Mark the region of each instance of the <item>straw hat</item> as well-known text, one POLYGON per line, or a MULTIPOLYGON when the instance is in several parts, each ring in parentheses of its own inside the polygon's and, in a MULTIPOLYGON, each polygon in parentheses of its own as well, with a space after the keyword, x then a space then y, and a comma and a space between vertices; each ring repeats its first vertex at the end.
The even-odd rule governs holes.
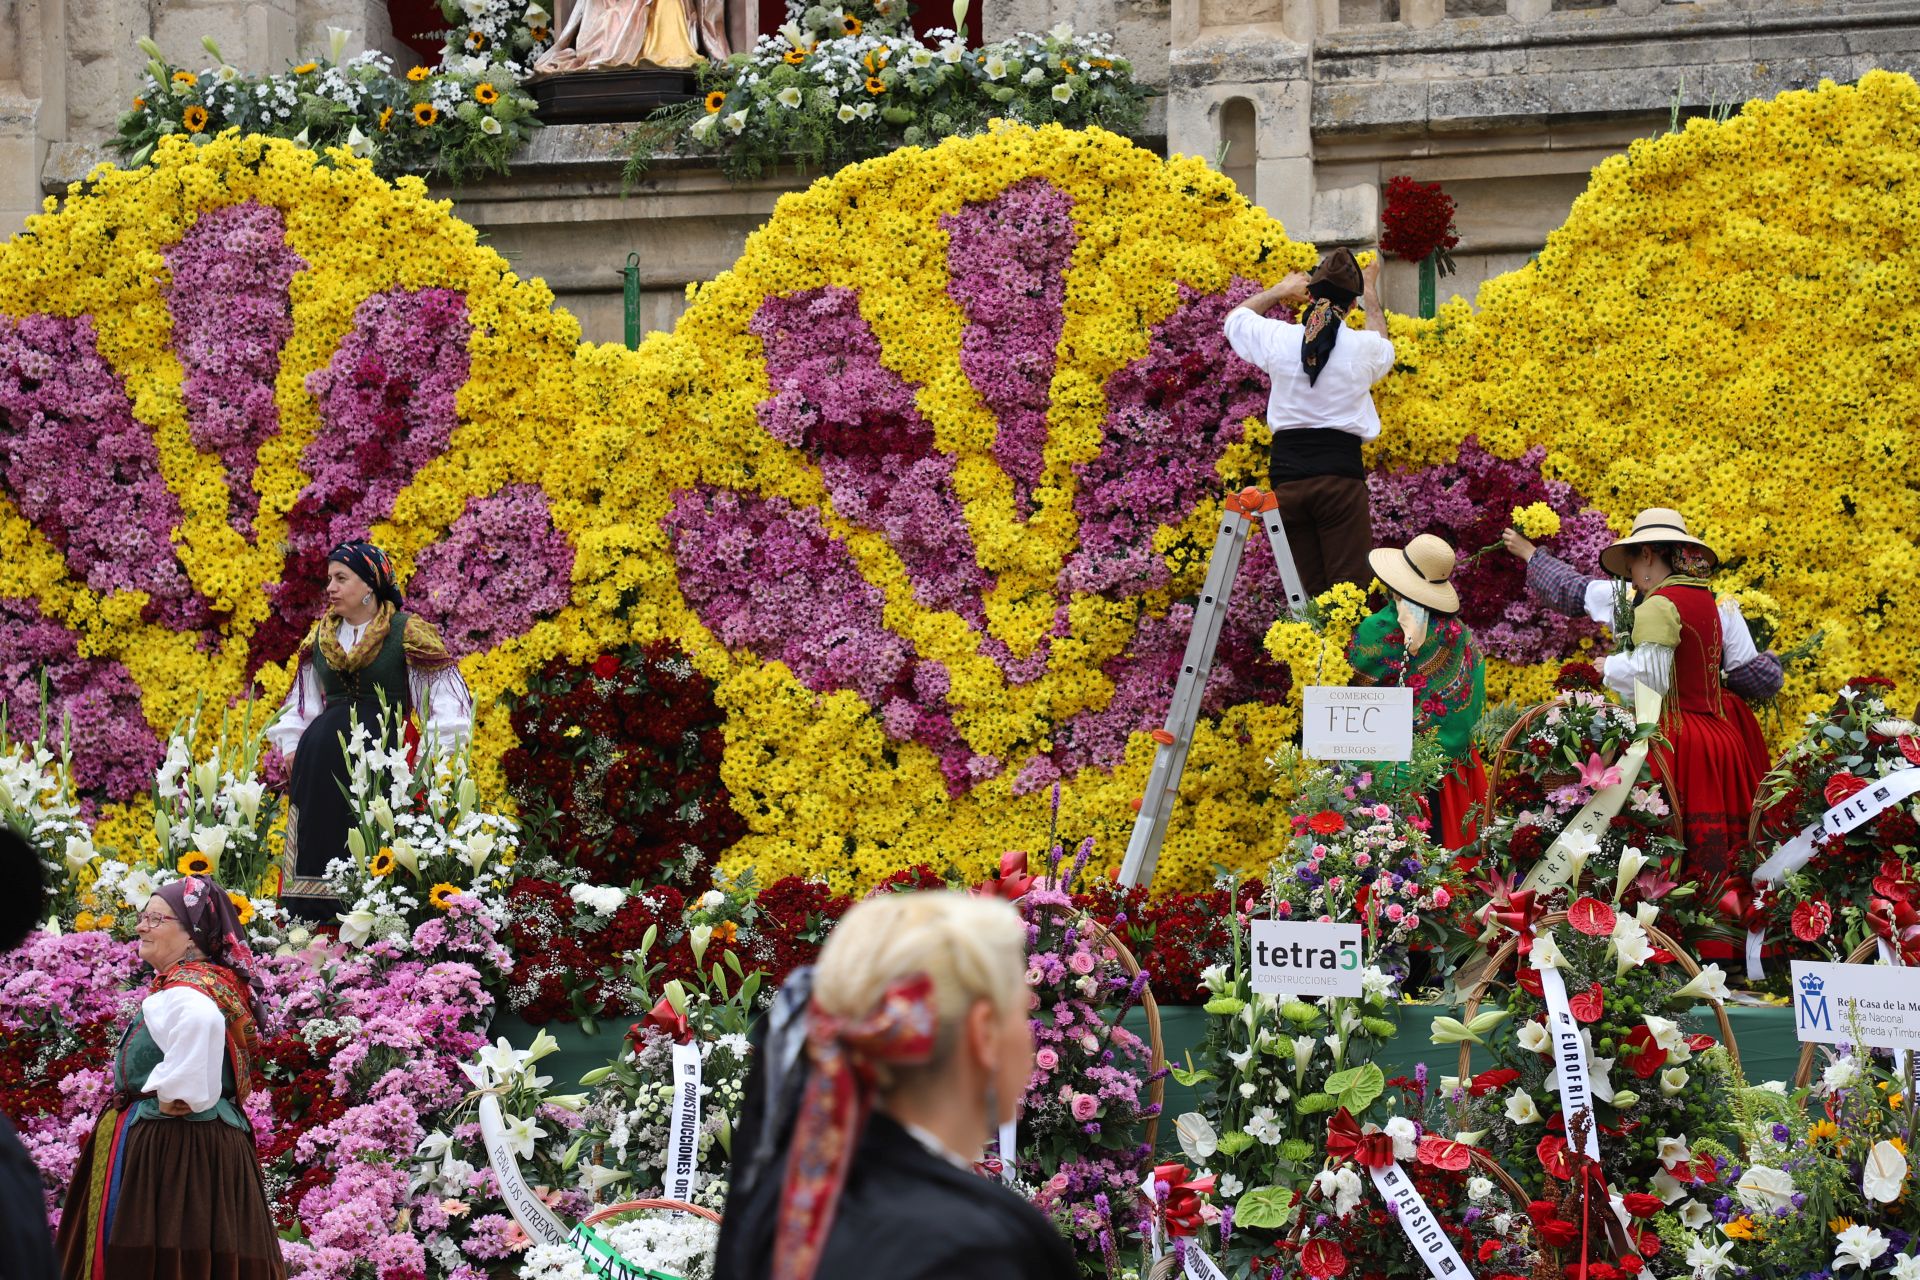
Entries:
POLYGON ((1706 543, 1689 532, 1683 515, 1676 510, 1664 508, 1649 508, 1637 514, 1630 535, 1617 540, 1601 553, 1600 562, 1603 569, 1614 577, 1628 577, 1629 547, 1652 544, 1681 544, 1699 547, 1718 565, 1719 558, 1706 543))
POLYGON ((1453 548, 1441 538, 1430 534, 1423 534, 1413 539, 1405 548, 1383 548, 1370 551, 1369 563, 1376 576, 1391 589, 1406 599, 1442 613, 1457 613, 1460 606, 1458 594, 1451 581, 1458 559, 1453 548))

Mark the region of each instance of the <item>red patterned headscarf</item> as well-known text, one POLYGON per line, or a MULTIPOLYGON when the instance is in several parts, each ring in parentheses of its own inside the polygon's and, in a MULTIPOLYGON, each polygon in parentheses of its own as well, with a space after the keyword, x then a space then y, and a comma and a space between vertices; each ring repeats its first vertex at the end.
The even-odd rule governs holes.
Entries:
POLYGON ((931 978, 921 973, 895 982, 883 993, 878 1008, 864 1020, 850 1021, 827 1014, 815 1002, 809 1010, 808 1052, 813 1066, 798 1107, 776 1230, 771 1280, 812 1280, 822 1257, 851 1160, 871 1111, 879 1064, 917 1064, 929 1061, 935 1046, 937 1015, 931 978))
POLYGON ((184 927, 194 945, 209 962, 232 971, 240 981, 239 985, 247 990, 251 1016, 257 1027, 266 1028, 265 988, 253 971, 254 956, 247 944, 238 914, 226 890, 207 876, 189 876, 159 887, 152 898, 165 903, 184 927))

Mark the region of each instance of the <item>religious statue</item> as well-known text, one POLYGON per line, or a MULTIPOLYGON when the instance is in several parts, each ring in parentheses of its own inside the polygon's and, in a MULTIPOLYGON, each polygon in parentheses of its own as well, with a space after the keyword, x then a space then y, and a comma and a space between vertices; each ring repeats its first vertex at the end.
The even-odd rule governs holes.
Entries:
POLYGON ((534 72, 545 75, 596 69, 642 65, 676 69, 691 67, 703 56, 718 61, 730 55, 724 28, 725 0, 575 0, 550 49, 535 60, 534 72))

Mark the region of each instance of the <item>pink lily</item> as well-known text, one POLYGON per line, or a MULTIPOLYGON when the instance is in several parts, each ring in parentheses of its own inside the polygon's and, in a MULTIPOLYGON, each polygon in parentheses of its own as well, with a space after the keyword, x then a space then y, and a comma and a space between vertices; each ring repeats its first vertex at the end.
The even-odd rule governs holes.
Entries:
POLYGON ((1579 767, 1579 780, 1582 785, 1596 791, 1617 784, 1622 780, 1618 765, 1608 765, 1597 752, 1592 754, 1587 762, 1579 767))

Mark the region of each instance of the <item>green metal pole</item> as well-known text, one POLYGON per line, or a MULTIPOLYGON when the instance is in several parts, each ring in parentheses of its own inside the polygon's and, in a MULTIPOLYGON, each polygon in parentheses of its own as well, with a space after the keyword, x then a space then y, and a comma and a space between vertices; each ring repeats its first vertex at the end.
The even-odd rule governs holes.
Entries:
POLYGON ((626 266, 622 270, 624 281, 624 339, 626 347, 631 350, 637 349, 640 338, 639 307, 640 298, 639 281, 639 255, 636 250, 629 254, 626 266))
POLYGON ((1437 312, 1437 268, 1434 256, 1430 255, 1418 263, 1419 281, 1419 314, 1421 318, 1432 318, 1437 312))

